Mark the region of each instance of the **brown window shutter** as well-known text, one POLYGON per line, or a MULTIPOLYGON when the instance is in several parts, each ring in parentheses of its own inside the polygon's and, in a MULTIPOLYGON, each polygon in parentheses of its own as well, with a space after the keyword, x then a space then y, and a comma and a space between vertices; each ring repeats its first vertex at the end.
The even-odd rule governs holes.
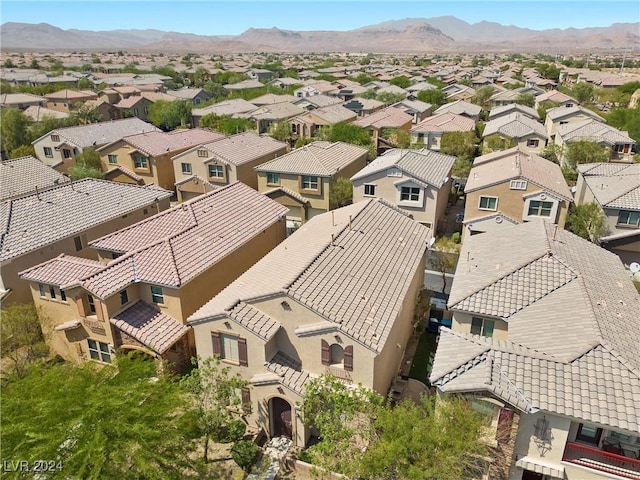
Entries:
POLYGON ((344 348, 344 358, 343 356, 344 362, 344 370, 349 371, 353 371, 353 346, 351 345, 344 348))
POLYGON ((87 312, 86 310, 84 301, 82 296, 78 296, 74 298, 76 299, 75 300, 79 315, 82 317, 86 317, 87 316, 87 312))
POLYGON ((500 409, 496 433, 496 440, 500 443, 505 443, 509 441, 511 434, 511 429, 513 421, 514 412, 511 408, 504 407, 500 409))
POLYGON ((250 391, 249 387, 244 387, 241 391, 241 395, 242 407, 243 411, 247 414, 251 413, 251 404, 250 391))
POLYGON ((238 337, 238 344, 239 362, 241 366, 248 366, 247 347, 246 339, 238 337))
POLYGON ((218 332, 213 332, 211 333, 212 339, 212 350, 213 356, 215 356, 220 357, 221 353, 221 349, 220 336, 218 332))
POLYGON ((102 309, 102 305, 101 301, 94 297, 94 301, 96 312, 96 314, 98 321, 104 321, 104 314, 102 309))
POLYGON ((324 340, 321 340, 321 361, 323 365, 329 365, 330 363, 330 348, 328 342, 324 340))

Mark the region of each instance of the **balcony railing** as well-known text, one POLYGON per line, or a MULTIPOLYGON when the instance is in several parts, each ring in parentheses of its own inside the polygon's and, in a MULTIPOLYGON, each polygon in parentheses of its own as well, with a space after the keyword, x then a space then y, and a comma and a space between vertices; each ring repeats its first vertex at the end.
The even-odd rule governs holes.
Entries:
POLYGON ((570 442, 567 442, 563 457, 563 461, 578 465, 624 478, 640 480, 640 460, 616 454, 570 442))

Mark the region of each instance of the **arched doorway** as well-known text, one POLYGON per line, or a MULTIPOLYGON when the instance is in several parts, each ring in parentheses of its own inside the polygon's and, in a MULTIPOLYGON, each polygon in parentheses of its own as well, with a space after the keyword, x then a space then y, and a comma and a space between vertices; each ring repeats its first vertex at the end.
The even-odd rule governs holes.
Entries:
POLYGON ((284 436, 290 439, 293 439, 292 414, 292 408, 290 403, 286 399, 279 397, 273 397, 270 401, 271 431, 272 437, 284 436))

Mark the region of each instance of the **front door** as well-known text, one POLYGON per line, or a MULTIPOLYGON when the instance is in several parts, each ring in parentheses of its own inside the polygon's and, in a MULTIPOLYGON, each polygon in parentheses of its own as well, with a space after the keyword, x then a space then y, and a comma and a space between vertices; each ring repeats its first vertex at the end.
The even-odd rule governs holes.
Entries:
POLYGON ((272 410, 273 432, 273 436, 282 436, 292 439, 292 418, 291 405, 285 399, 278 397, 274 397, 272 400, 272 410))

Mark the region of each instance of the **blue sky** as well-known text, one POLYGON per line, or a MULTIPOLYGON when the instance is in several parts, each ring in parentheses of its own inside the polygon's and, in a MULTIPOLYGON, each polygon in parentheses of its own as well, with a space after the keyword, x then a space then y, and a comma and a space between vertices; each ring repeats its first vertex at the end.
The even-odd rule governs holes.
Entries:
POLYGON ((208 35, 238 35, 249 27, 262 28, 276 27, 293 30, 349 30, 386 21, 407 18, 423 18, 450 15, 471 23, 484 20, 534 29, 607 26, 617 22, 636 22, 640 20, 640 1, 551 0, 525 1, 516 0, 488 1, 473 0, 457 1, 430 1, 426 0, 396 1, 385 0, 333 1, 312 0, 262 1, 236 0, 232 2, 212 0, 185 1, 175 0, 122 0, 102 1, 92 0, 64 1, 2 0, 0 4, 0 22, 48 23, 63 29, 75 28, 87 30, 144 29, 149 28, 170 31, 208 35))

